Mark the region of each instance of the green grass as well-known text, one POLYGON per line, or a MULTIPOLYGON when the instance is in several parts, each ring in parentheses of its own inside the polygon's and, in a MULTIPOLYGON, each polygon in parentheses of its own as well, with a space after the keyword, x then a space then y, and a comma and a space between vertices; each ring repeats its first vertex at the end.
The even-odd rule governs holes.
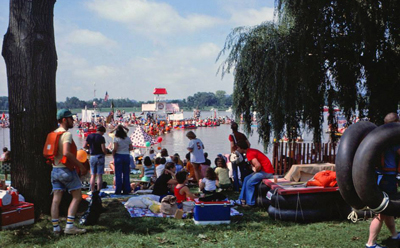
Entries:
MULTIPOLYGON (((324 247, 364 247, 368 236, 369 221, 360 221, 355 224, 348 221, 337 221, 306 224, 299 224, 288 222, 275 221, 269 218, 265 209, 259 208, 250 209, 239 207, 237 209, 245 215, 233 217, 230 225, 205 226, 194 225, 193 221, 188 219, 179 220, 170 218, 131 218, 119 199, 105 199, 102 204, 109 210, 102 214, 97 225, 86 227, 89 233, 79 236, 67 236, 53 237, 50 216, 44 215, 33 225, 11 230, 0 231, 0 247, 214 247, 324 247)), ((384 227, 379 237, 379 242, 384 241, 390 234, 384 227)), ((112 183, 113 175, 105 175, 104 179, 108 184, 112 183)), ((238 198, 238 193, 228 193, 230 198, 238 198)), ((65 218, 61 218, 61 226, 65 227, 65 218)))

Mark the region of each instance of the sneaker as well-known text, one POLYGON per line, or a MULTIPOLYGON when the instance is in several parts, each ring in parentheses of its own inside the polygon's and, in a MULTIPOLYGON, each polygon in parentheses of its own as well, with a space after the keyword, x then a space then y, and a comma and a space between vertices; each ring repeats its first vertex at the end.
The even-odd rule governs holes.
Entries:
POLYGON ((62 232, 62 230, 58 230, 60 231, 53 231, 53 235, 56 236, 60 236, 62 232))
POLYGON ((366 245, 365 247, 368 248, 386 248, 386 246, 378 245, 380 244, 375 243, 374 245, 370 246, 366 245))
POLYGON ((392 240, 400 240, 400 232, 396 234, 398 235, 395 237, 391 237, 392 240))
POLYGON ((71 227, 73 228, 66 228, 64 232, 66 234, 70 234, 72 235, 77 234, 81 234, 86 233, 86 229, 82 229, 78 228, 75 226, 71 227))

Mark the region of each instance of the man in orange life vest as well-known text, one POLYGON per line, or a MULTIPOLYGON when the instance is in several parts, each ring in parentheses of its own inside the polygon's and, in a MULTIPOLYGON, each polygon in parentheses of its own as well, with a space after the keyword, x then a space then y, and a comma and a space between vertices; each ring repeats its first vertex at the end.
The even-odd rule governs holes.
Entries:
POLYGON ((72 139, 72 134, 67 130, 73 127, 73 122, 72 113, 66 109, 62 109, 57 112, 57 119, 60 126, 54 132, 66 132, 61 135, 59 142, 57 155, 54 158, 53 170, 52 171, 51 176, 53 199, 51 209, 52 222, 53 226, 53 231, 55 235, 59 235, 61 231, 59 224, 59 207, 64 191, 68 190, 68 191, 72 196, 72 200, 68 209, 68 214, 66 227, 64 233, 67 234, 78 234, 85 233, 86 229, 80 229, 73 225, 78 206, 82 198, 81 189, 82 185, 79 176, 75 170, 72 171, 64 165, 68 163, 79 168, 84 176, 87 172, 84 166, 76 158, 77 149, 75 144, 72 139))

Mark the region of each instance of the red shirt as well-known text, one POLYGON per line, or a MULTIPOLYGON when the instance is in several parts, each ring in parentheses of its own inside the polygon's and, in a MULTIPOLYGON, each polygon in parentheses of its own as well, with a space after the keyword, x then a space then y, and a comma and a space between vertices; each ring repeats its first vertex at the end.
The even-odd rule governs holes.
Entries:
POLYGON ((175 187, 174 192, 177 202, 178 203, 183 203, 181 202, 186 201, 186 193, 182 194, 184 195, 180 194, 180 192, 179 191, 184 187, 186 186, 183 186, 179 188, 177 187, 175 187))
POLYGON ((261 171, 272 174, 274 173, 274 168, 273 168, 271 163, 267 156, 263 154, 263 153, 256 149, 248 148, 246 152, 246 156, 249 162, 251 162, 251 160, 255 158, 258 160, 262 167, 261 171))

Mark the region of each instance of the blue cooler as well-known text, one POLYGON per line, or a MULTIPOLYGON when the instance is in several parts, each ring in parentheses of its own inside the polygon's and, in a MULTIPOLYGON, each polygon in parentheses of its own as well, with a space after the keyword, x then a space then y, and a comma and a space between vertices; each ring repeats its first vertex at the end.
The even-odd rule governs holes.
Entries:
POLYGON ((208 202, 195 201, 194 214, 194 220, 195 224, 203 225, 216 224, 230 224, 230 213, 231 205, 229 201, 208 202))

